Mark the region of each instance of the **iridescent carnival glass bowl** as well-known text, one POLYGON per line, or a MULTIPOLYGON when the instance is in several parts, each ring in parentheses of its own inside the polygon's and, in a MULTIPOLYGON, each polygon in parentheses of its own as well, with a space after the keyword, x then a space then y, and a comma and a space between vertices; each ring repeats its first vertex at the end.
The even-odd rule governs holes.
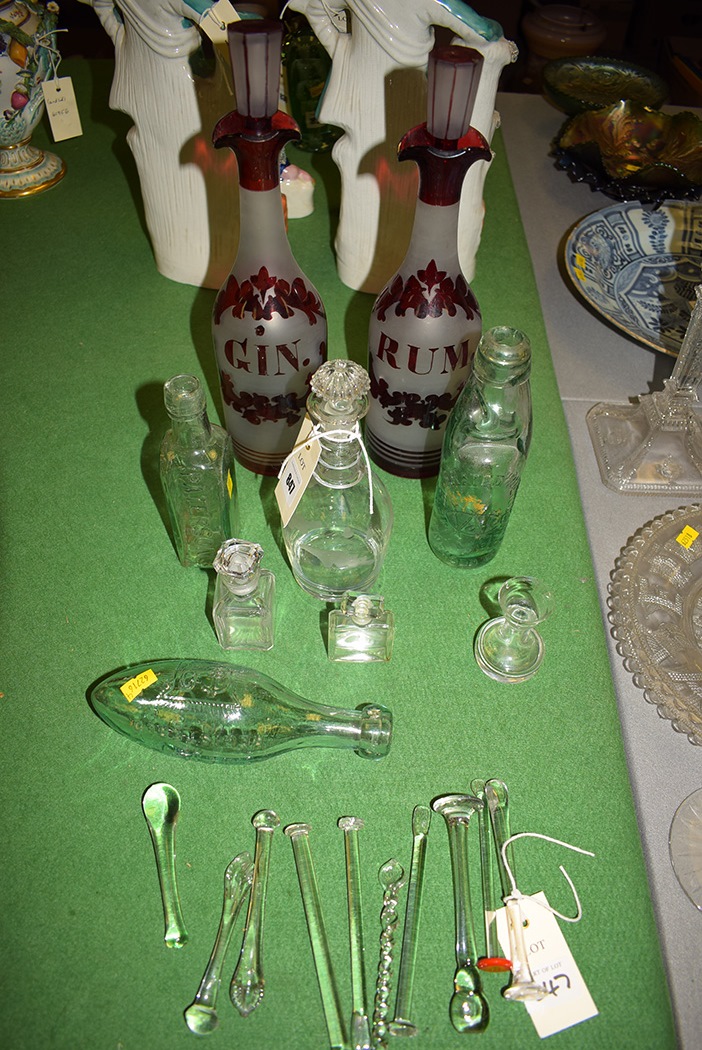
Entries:
POLYGON ((558 167, 566 171, 577 181, 584 181, 613 199, 660 205, 664 200, 698 199, 702 193, 702 120, 690 111, 668 114, 631 101, 622 100, 613 106, 584 112, 570 118, 561 129, 553 146, 558 167))
POLYGON ((661 106, 668 96, 668 87, 665 81, 655 73, 640 66, 604 56, 577 56, 556 59, 546 64, 543 71, 542 89, 545 96, 550 102, 567 114, 572 116, 585 111, 611 106, 623 99, 636 102, 655 109, 661 106))

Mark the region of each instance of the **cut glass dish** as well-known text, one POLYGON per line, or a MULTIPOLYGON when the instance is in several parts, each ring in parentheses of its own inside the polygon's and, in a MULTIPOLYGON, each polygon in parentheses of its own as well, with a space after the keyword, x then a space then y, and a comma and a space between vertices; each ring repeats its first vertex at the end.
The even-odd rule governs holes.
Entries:
POLYGON ((669 836, 669 850, 671 863, 679 883, 691 901, 698 909, 702 910, 702 787, 688 796, 679 806, 672 821, 669 836))
POLYGON ((616 563, 609 589, 609 617, 618 652, 624 657, 624 666, 633 676, 634 684, 643 690, 645 699, 656 706, 660 716, 671 721, 676 731, 686 734, 692 744, 702 744, 702 506, 693 504, 666 513, 643 526, 622 551, 616 563))

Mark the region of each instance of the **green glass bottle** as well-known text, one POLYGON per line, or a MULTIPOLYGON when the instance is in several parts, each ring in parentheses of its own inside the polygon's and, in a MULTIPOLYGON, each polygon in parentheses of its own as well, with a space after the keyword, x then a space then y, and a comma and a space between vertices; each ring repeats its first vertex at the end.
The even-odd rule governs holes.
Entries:
POLYGON ((484 564, 495 556, 504 537, 530 444, 532 421, 530 385, 531 347, 528 337, 517 329, 501 326, 487 331, 480 340, 474 359, 471 374, 449 418, 443 442, 440 470, 428 533, 430 546, 437 557, 454 567, 469 568, 484 564))
POLYGON ((205 394, 197 377, 185 374, 172 377, 164 386, 164 402, 172 425, 163 438, 160 451, 160 474, 172 526, 174 542, 179 559, 183 565, 211 568, 219 547, 234 532, 234 454, 230 437, 223 428, 208 421, 205 394))

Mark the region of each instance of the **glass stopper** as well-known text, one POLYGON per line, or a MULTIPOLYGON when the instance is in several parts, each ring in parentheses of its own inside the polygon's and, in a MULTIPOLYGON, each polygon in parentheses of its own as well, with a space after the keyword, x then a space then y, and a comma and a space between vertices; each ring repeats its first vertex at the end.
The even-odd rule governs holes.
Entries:
POLYGON ((260 572, 259 565, 264 553, 262 547, 258 544, 237 539, 226 540, 219 549, 214 561, 213 566, 218 575, 222 577, 228 589, 234 593, 245 594, 256 588, 260 572))
POLYGON ((270 118, 278 111, 281 55, 283 27, 281 22, 268 19, 243 19, 228 26, 228 40, 238 112, 243 116, 256 119, 270 118))
POLYGON ((428 83, 427 128, 430 134, 438 140, 455 142, 465 135, 469 130, 484 57, 476 50, 465 46, 450 45, 435 47, 429 55, 427 74, 428 83))
POLYGON ((350 360, 337 359, 325 363, 313 374, 311 381, 311 393, 307 402, 310 415, 321 423, 340 428, 350 428, 364 416, 368 409, 368 397, 370 389, 370 381, 367 371, 361 366, 350 360))

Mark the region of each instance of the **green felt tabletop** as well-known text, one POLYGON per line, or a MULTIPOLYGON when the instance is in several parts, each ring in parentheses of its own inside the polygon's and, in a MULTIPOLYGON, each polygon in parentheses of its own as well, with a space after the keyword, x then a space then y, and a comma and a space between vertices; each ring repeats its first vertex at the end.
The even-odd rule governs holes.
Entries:
MULTIPOLYGON (((473 778, 502 777, 510 789, 512 830, 541 832, 595 852, 594 859, 531 840, 515 846, 519 886, 572 913, 572 896, 557 867, 563 862, 581 895, 583 919, 562 928, 600 1014, 552 1038, 561 1047, 662 1048, 676 1045, 636 823, 597 595, 571 454, 530 262, 499 134, 486 188, 487 213, 474 286, 487 326, 502 323, 524 328, 533 343, 534 441, 505 541, 493 563, 469 573, 451 569, 434 558, 425 539, 433 486, 384 475, 395 509, 394 533, 378 586, 397 622, 394 656, 387 666, 329 664, 324 641, 325 607, 296 586, 281 548, 271 482, 237 469, 241 535, 261 543, 278 585, 277 638, 273 651, 235 658, 219 649, 210 620, 211 574, 181 568, 171 545, 158 478, 157 450, 166 425, 161 386, 173 374, 190 371, 203 379, 213 420, 222 418, 209 322, 214 292, 171 282, 157 273, 143 221, 137 176, 124 136, 130 121, 107 108, 112 63, 75 61, 61 67, 74 78, 85 135, 54 146, 69 166, 63 183, 35 198, 0 202, 4 270, 2 310, 2 603, 0 607, 3 833, 0 1042, 10 1050, 172 1050, 194 1043, 181 1014, 195 996, 219 923, 224 869, 234 854, 254 846, 253 814, 272 807, 283 824, 307 821, 341 999, 351 1010, 342 815, 359 815, 367 985, 374 991, 382 899, 377 869, 392 856, 409 868, 412 808, 445 793, 467 791, 473 778), (89 708, 85 694, 98 677, 127 664, 172 656, 228 660, 256 667, 314 702, 349 707, 378 700, 395 713, 390 755, 376 764, 339 750, 302 750, 246 766, 208 765, 150 752, 106 727, 89 708), (549 581, 556 610, 542 628, 547 654, 537 677, 519 686, 499 685, 481 674, 472 656, 472 636, 486 619, 485 584, 518 573, 549 581), (177 834, 177 873, 190 941, 180 952, 165 948, 155 860, 139 799, 156 780, 174 784, 183 799, 177 834)), ((221 1028, 212 1045, 312 1050, 328 1044, 290 843, 280 831, 273 838, 264 938, 265 999, 249 1019, 240 1018, 221 989, 221 1028)), ((454 966, 451 873, 445 825, 435 816, 429 837, 413 1014, 420 1031, 416 1046, 439 1050, 460 1045, 447 1017, 454 966)), ((331 354, 365 360, 365 330, 373 299, 340 285, 330 249, 339 181, 331 159, 296 155, 291 156, 317 175, 315 214, 289 224, 294 252, 325 300, 331 354)), ((540 1043, 524 1006, 501 999, 504 977, 483 978, 493 1017, 479 1045, 520 1050, 540 1043)), ((237 931, 225 972, 227 987, 241 940, 237 931)), ((477 859, 477 828, 471 828, 472 858, 477 859)))

